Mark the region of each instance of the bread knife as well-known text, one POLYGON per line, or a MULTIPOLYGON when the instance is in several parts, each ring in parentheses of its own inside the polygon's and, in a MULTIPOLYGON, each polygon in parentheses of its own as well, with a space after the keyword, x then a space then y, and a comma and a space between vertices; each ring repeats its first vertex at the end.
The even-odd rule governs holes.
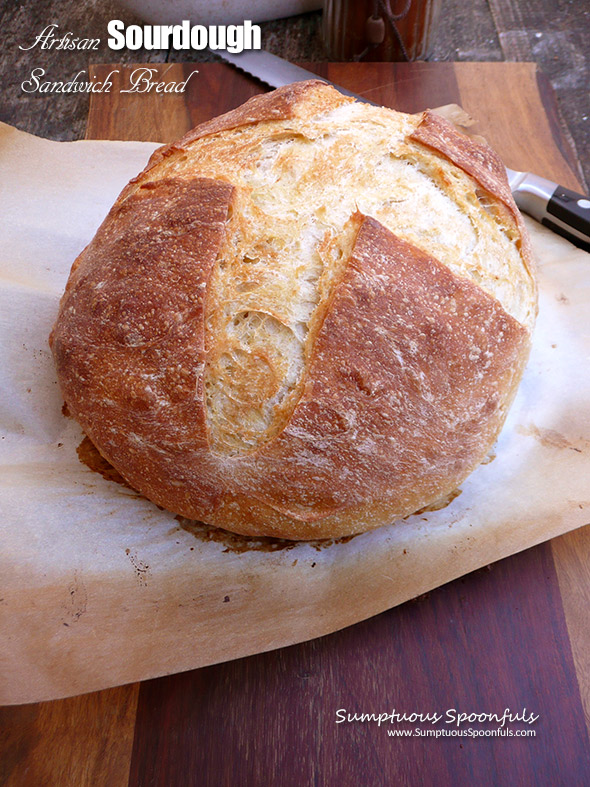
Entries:
MULTIPOLYGON (((590 251, 590 197, 579 194, 556 183, 531 173, 517 171, 507 168, 508 180, 516 203, 520 210, 528 214, 547 227, 586 251, 590 251)), ((358 95, 326 79, 263 50, 249 50, 235 55, 223 50, 214 50, 216 54, 229 63, 273 88, 280 87, 293 82, 312 79, 319 80, 331 85, 343 94, 368 104, 377 105, 373 101, 358 95)))

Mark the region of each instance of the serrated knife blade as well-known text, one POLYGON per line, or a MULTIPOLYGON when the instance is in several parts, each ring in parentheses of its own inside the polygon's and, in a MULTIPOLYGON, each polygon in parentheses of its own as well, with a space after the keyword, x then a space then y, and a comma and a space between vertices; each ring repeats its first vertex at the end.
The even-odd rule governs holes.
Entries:
POLYGON ((230 64, 250 75, 255 77, 270 87, 276 88, 299 81, 304 81, 312 79, 319 80, 331 85, 343 94, 363 102, 375 105, 375 103, 344 88, 328 80, 279 57, 263 50, 248 50, 238 54, 232 54, 222 50, 216 50, 214 53, 230 64))

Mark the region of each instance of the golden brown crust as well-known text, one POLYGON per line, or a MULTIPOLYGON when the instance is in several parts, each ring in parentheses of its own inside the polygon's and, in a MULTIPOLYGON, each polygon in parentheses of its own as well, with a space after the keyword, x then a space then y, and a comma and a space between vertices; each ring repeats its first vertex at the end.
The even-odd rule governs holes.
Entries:
MULTIPOLYGON (((256 499, 283 516, 282 528, 292 521, 286 537, 309 537, 353 532, 349 514, 353 509, 358 531, 369 523, 362 516, 383 520, 408 515, 420 505, 419 501, 452 491, 482 459, 499 432, 529 353, 529 335, 525 328, 504 312, 499 303, 471 282, 454 275, 444 265, 393 235, 374 219, 363 218, 345 278, 337 287, 332 306, 317 337, 304 393, 285 429, 276 440, 240 465, 238 483, 243 500, 256 499)), ((251 508, 247 519, 236 516, 231 526, 245 533, 257 533, 262 525, 251 508)))
MULTIPOLYGON (((194 181, 159 181, 139 190, 123 204, 115 206, 82 256, 68 285, 50 341, 63 393, 71 411, 98 448, 130 484, 155 501, 166 501, 168 507, 181 509, 184 492, 181 483, 186 465, 194 471, 190 452, 207 449, 202 396, 196 396, 205 356, 203 318, 207 281, 223 240, 233 189, 228 184, 198 178, 194 181)), ((210 502, 218 493, 199 472, 189 483, 193 493, 210 502)))
MULTIPOLYGON (((483 458, 499 433, 525 364, 530 344, 530 332, 486 290, 359 211, 345 222, 340 238, 341 260, 323 261, 336 272, 319 297, 305 349, 303 375, 294 387, 293 404, 279 430, 249 451, 214 450, 205 386, 213 344, 204 320, 227 302, 215 278, 236 234, 245 233, 243 218, 232 223, 239 189, 219 178, 165 176, 151 180, 148 172, 167 156, 179 155, 198 138, 243 125, 326 112, 348 101, 321 83, 303 83, 257 98, 230 114, 195 129, 178 143, 158 152, 146 170, 124 191, 92 241, 73 266, 51 341, 64 398, 90 438, 133 488, 173 512, 245 534, 277 536, 296 539, 334 537, 372 528, 406 515, 452 491, 483 458)), ((414 140, 435 147, 503 201, 507 199, 496 159, 473 153, 445 127, 436 140, 435 126, 429 119, 414 140)), ((245 396, 249 390, 246 382, 221 394, 245 396)), ((270 326, 275 333, 284 325, 276 316, 270 326)))
POLYGON ((499 199, 508 210, 519 230, 522 254, 530 273, 534 274, 534 263, 531 246, 522 217, 514 201, 507 178, 506 169, 500 158, 490 146, 459 131, 455 126, 439 115, 427 110, 422 115, 421 122, 409 137, 441 153, 470 175, 488 192, 499 199))
POLYGON ((271 92, 254 96, 238 107, 193 128, 178 141, 162 146, 154 151, 144 171, 132 183, 142 179, 144 175, 169 156, 185 150, 192 143, 206 136, 262 122, 299 117, 311 116, 319 111, 326 112, 338 106, 353 101, 319 80, 311 80, 291 84, 271 92))
POLYGON ((485 189, 499 198, 512 210, 515 206, 507 180, 505 168, 500 159, 489 146, 462 133, 454 126, 436 113, 425 111, 419 124, 409 137, 442 153, 477 180, 485 189))

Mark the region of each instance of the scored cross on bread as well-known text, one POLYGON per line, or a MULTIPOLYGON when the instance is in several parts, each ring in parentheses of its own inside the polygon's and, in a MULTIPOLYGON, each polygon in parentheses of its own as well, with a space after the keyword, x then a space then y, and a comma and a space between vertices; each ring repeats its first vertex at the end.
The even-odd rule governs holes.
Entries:
POLYGON ((511 196, 503 166, 490 148, 465 136, 434 114, 407 115, 354 101, 315 80, 278 89, 190 131, 182 140, 157 150, 144 171, 125 188, 93 240, 74 263, 51 339, 64 399, 92 441, 133 487, 173 512, 240 533, 300 539, 332 537, 361 532, 401 518, 449 494, 480 463, 497 438, 526 363, 536 312, 536 288, 527 234, 511 196))

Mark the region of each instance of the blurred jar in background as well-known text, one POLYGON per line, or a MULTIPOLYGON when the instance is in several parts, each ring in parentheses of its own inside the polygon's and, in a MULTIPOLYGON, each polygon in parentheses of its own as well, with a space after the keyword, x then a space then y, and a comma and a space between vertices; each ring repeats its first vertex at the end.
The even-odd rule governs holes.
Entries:
POLYGON ((431 38, 438 21, 442 0, 325 0, 323 15, 323 36, 328 55, 332 60, 345 61, 398 61, 427 59, 430 52, 431 38))

